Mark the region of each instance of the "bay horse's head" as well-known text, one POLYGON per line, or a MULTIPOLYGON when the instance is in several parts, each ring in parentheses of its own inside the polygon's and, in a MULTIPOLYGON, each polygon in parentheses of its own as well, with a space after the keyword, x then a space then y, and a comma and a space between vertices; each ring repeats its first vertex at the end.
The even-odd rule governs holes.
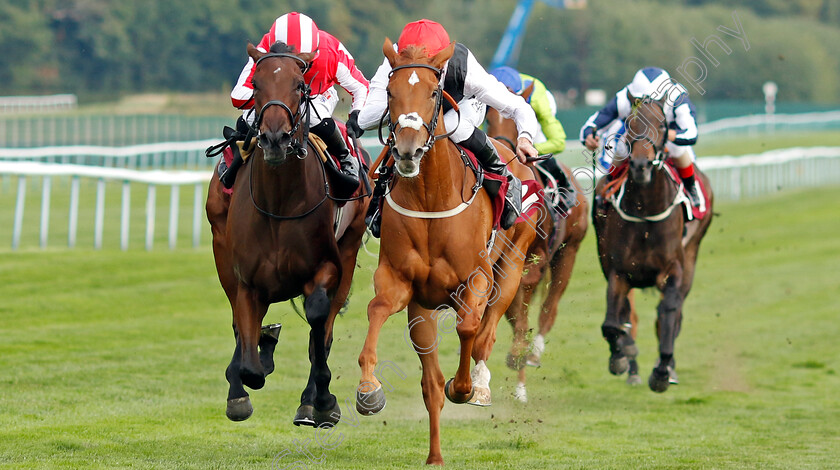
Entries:
POLYGON ((632 180, 641 184, 649 184, 652 178, 652 171, 655 163, 661 164, 668 133, 666 118, 663 109, 664 98, 660 100, 652 100, 649 96, 635 101, 632 112, 625 122, 626 130, 625 138, 629 147, 629 175, 632 180))
POLYGON ((443 91, 440 85, 442 67, 453 54, 455 43, 451 43, 448 47, 432 57, 428 57, 424 48, 409 46, 398 54, 390 40, 386 38, 383 51, 392 68, 387 89, 389 117, 390 118, 388 142, 395 160, 395 167, 400 176, 410 178, 417 176, 420 170, 420 161, 438 138, 446 137, 446 135, 435 135, 435 130, 441 122, 443 91))
POLYGON ((258 112, 255 125, 258 131, 257 143, 263 151, 265 162, 274 166, 284 163, 290 155, 299 155, 306 151, 302 130, 308 123, 306 100, 308 96, 308 87, 304 80, 303 75, 309 63, 314 57, 314 53, 294 53, 294 49, 279 41, 273 45, 266 54, 249 43, 247 47, 248 54, 256 64, 252 79, 254 107, 258 112))

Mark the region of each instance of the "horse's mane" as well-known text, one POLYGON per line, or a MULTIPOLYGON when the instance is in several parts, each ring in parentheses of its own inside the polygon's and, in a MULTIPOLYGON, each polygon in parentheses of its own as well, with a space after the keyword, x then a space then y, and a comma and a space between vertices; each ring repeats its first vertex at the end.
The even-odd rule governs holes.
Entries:
POLYGON ((295 53, 293 46, 288 45, 281 41, 278 41, 270 46, 269 52, 274 53, 295 53))

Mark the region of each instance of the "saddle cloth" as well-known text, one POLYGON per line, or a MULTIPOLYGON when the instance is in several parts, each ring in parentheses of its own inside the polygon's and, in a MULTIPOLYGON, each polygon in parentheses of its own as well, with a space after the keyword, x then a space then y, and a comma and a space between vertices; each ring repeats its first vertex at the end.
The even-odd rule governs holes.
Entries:
MULTIPOLYGON (((544 205, 544 192, 542 186, 534 179, 526 179, 522 181, 522 211, 515 223, 523 222, 534 214, 540 207, 544 205)), ((484 178, 500 182, 500 189, 494 198, 491 194, 491 202, 493 209, 493 227, 498 229, 500 222, 501 216, 504 206, 506 193, 509 186, 505 177, 484 171, 484 178)), ((467 157, 471 164, 469 165, 474 172, 480 167, 474 153, 463 147, 458 146, 467 157)))
MULTIPOLYGON (((710 205, 709 194, 704 182, 700 178, 695 176, 696 183, 701 195, 702 201, 700 207, 693 207, 690 203, 686 189, 683 185, 677 169, 670 159, 666 160, 665 168, 669 177, 681 188, 682 192, 679 196, 686 220, 687 221, 704 218, 708 212, 710 205)), ((625 162, 617 168, 616 174, 621 174, 629 163, 625 162)), ((626 183, 626 179, 622 184, 618 194, 624 194, 623 187, 626 183)), ((694 163, 695 175, 699 175, 699 170, 694 163)), ((616 200, 614 204, 620 204, 621 200, 616 200)))

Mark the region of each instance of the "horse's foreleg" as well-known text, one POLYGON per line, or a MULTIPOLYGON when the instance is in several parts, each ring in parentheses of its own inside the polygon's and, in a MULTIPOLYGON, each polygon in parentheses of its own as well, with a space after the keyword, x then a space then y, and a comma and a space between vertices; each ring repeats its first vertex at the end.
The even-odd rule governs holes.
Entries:
POLYGON ((661 280, 659 284, 664 295, 657 308, 657 325, 659 344, 659 360, 649 379, 649 387, 656 392, 665 392, 672 381, 672 376, 675 340, 681 324, 681 313, 683 298, 680 288, 682 277, 682 270, 680 266, 675 266, 668 275, 661 280))
POLYGON ((482 266, 471 274, 462 286, 451 295, 457 306, 456 330, 460 340, 460 358, 458 368, 453 379, 448 382, 445 387, 446 396, 454 403, 465 403, 473 398, 475 375, 471 376, 470 372, 471 362, 471 354, 484 311, 488 301, 487 297, 492 294, 493 281, 491 275, 486 274, 491 271, 489 266, 482 266))
POLYGON ((249 394, 245 390, 239 375, 241 360, 241 344, 239 339, 239 335, 234 324, 233 330, 236 344, 232 359, 226 370, 226 378, 229 383, 229 390, 226 411, 226 416, 233 421, 242 421, 250 417, 254 411, 249 398, 249 394))
POLYGON ((377 362, 377 356, 376 352, 380 331, 386 320, 393 314, 405 308, 411 296, 411 286, 407 281, 396 275, 387 263, 380 259, 380 264, 374 275, 374 284, 376 295, 368 305, 368 316, 369 326, 364 345, 358 360, 361 371, 360 384, 357 389, 356 406, 358 412, 363 415, 371 415, 377 413, 383 409, 386 403, 385 396, 380 382, 374 373, 377 362))
POLYGON ((629 283, 619 274, 612 272, 608 277, 607 300, 607 309, 604 323, 602 325, 602 334, 608 342, 611 355, 609 361, 609 371, 615 375, 621 375, 629 369, 629 361, 624 350, 624 346, 627 341, 626 337, 629 337, 623 327, 620 315, 627 301, 627 295, 630 289, 629 283))
POLYGON ((238 337, 238 343, 241 349, 239 370, 238 374, 243 384, 253 389, 259 389, 263 387, 265 382, 265 371, 259 358, 258 347, 261 331, 261 322, 266 313, 268 305, 258 300, 256 293, 240 285, 237 290, 234 306, 234 322, 238 337))
POLYGON ((439 319, 434 317, 432 311, 420 308, 416 303, 410 303, 408 307, 408 315, 409 331, 412 344, 421 362, 422 370, 421 384, 423 397, 429 416, 430 438, 430 449, 426 464, 443 465, 440 443, 440 416, 444 403, 444 377, 439 365, 438 356, 439 335, 437 325, 439 319))
MULTIPOLYGON (((340 417, 339 407, 336 398, 329 390, 331 374, 327 361, 327 324, 331 322, 331 300, 328 292, 333 292, 338 281, 339 269, 335 263, 327 262, 318 271, 312 281, 304 285, 304 293, 305 297, 304 308, 307 321, 310 326, 310 357, 311 365, 309 379, 315 386, 313 421, 315 426, 319 426, 323 424, 330 425, 337 423, 340 417)), ((307 405, 304 401, 306 397, 306 391, 304 391, 301 405, 295 418, 296 425, 303 408, 307 405)))

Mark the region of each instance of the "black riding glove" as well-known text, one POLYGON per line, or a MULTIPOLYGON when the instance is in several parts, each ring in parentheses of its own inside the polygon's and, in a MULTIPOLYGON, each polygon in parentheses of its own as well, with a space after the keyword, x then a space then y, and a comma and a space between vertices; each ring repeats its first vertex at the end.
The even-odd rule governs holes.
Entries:
POLYGON ((355 110, 350 113, 348 119, 346 123, 347 135, 352 138, 358 138, 363 135, 364 131, 358 124, 358 120, 359 110, 355 110))

